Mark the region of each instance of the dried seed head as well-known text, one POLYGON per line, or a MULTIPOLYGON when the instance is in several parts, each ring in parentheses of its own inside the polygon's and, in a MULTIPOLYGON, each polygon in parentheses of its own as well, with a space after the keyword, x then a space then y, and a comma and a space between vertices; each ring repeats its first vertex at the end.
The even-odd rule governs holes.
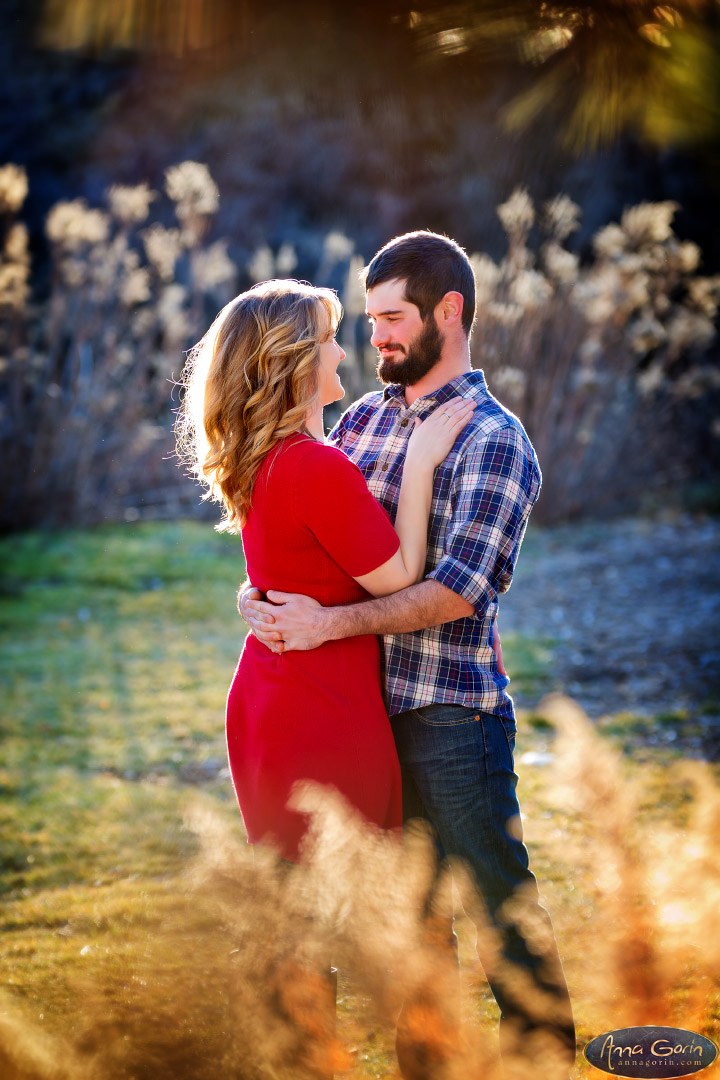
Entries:
POLYGON ((177 260, 182 250, 181 234, 179 229, 168 229, 161 225, 156 223, 143 231, 141 235, 147 257, 160 280, 168 282, 173 279, 177 260))
POLYGON ((634 246, 640 246, 650 243, 663 243, 673 235, 672 228, 672 220, 678 207, 677 203, 673 201, 666 201, 657 203, 642 203, 626 210, 622 215, 621 224, 622 229, 634 246))
POLYGON ((526 189, 518 187, 513 192, 508 200, 497 208, 497 212, 508 235, 514 238, 526 234, 531 229, 535 219, 535 213, 533 204, 526 189))
POLYGON ((525 269, 520 271, 511 283, 510 292, 512 299, 522 307, 528 310, 534 310, 540 308, 550 300, 553 294, 553 289, 551 284, 543 274, 537 271, 525 269))
POLYGON ((176 212, 179 220, 183 221, 190 216, 214 214, 218 210, 219 200, 219 190, 205 164, 192 161, 187 161, 166 170, 166 193, 176 204, 176 212))
POLYGON ((115 185, 110 188, 107 195, 108 201, 112 215, 124 224, 140 223, 148 218, 150 203, 157 197, 157 193, 151 190, 146 181, 144 183, 134 186, 127 186, 115 185))
POLYGON ((272 280, 275 275, 275 260, 272 250, 266 245, 261 245, 253 254, 247 265, 248 272, 251 278, 255 282, 260 282, 272 280))
POLYGON ((0 213, 17 213, 26 198, 28 191, 28 182, 25 168, 12 164, 0 167, 0 213))
POLYGON ((103 244, 109 238, 109 216, 100 210, 88 208, 84 198, 57 203, 49 212, 46 223, 46 232, 51 241, 67 251, 76 251, 84 246, 103 244))
POLYGON ((192 270, 195 281, 199 288, 208 292, 220 285, 226 284, 234 280, 236 273, 236 267, 227 254, 227 242, 223 240, 218 240, 203 250, 195 252, 192 261, 192 270))
POLYGON ((544 204, 542 222, 545 230, 554 240, 561 243, 573 232, 579 227, 580 207, 576 204, 566 195, 559 195, 544 204))

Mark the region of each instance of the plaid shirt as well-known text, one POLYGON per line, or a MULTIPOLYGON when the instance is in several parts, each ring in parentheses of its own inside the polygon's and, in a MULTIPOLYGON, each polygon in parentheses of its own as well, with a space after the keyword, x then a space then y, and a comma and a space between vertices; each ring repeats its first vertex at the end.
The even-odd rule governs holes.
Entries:
POLYGON ((508 590, 530 511, 538 496, 541 476, 535 452, 519 420, 489 393, 482 371, 472 370, 407 407, 402 387, 393 385, 364 396, 344 413, 328 440, 342 449, 363 471, 371 491, 395 520, 405 452, 415 416, 423 418, 456 395, 476 399, 476 409, 445 460, 436 471, 429 523, 426 577, 440 582, 474 605, 476 614, 417 632, 384 636, 386 698, 390 715, 433 703, 460 704, 513 719, 513 702, 506 690, 509 680, 499 672, 492 646, 492 628, 498 607, 498 594, 508 590))

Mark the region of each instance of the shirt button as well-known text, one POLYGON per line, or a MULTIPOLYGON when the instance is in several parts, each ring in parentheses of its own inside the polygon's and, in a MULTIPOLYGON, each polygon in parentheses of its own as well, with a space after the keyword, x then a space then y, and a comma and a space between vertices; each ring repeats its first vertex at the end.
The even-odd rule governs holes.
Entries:
POLYGON ((402 427, 406 427, 408 424, 408 419, 406 418, 401 420, 400 425, 402 427))
POLYGON ((388 468, 388 464, 387 462, 383 462, 381 467, 382 471, 386 471, 388 468))

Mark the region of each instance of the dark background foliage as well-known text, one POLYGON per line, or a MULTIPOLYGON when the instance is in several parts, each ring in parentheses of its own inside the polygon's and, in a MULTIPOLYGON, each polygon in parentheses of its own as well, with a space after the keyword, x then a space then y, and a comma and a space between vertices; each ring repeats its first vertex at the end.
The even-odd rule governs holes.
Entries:
MULTIPOLYGON (((700 245, 705 275, 720 270, 720 8, 715 0, 660 6, 641 0, 606 0, 558 5, 522 1, 438 3, 431 0, 336 4, 327 0, 263 3, 249 0, 117 0, 110 6, 86 0, 5 0, 0 52, 0 160, 26 167, 30 192, 22 214, 30 229, 34 299, 40 302, 50 289, 50 259, 43 221, 57 201, 82 196, 100 206, 110 185, 147 182, 160 190, 165 168, 186 158, 206 163, 221 193, 212 235, 226 238, 243 287, 251 281, 248 262, 258 246, 292 244, 298 257, 294 275, 342 288, 345 265, 324 266, 324 240, 331 230, 346 234, 366 259, 393 234, 418 227, 448 232, 470 250, 501 259, 507 243, 495 209, 520 185, 537 205, 563 191, 581 207, 581 225, 567 243, 587 264, 594 234, 633 204, 671 200, 679 204, 673 225, 677 237, 700 245)), ((705 506, 712 504, 720 438, 710 434, 717 403, 713 397, 663 412, 664 447, 647 459, 646 471, 656 473, 658 459, 668 464, 665 487, 702 489, 705 506), (673 446, 673 431, 681 432, 682 449, 673 446)), ((638 504, 642 478, 619 509, 638 504)), ((171 223, 169 206, 158 206, 154 217, 171 223)))
MULTIPOLYGON (((659 108, 663 93, 677 96, 676 87, 653 80, 645 55, 659 50, 636 32, 628 8, 652 19, 655 5, 612 3, 565 5, 595 17, 555 62, 559 92, 546 100, 538 89, 553 63, 521 63, 547 4, 274 2, 145 3, 117 0, 118 19, 129 12, 131 29, 116 37, 99 19, 103 6, 74 0, 61 5, 35 0, 6 0, 0 59, 4 74, 0 102, 0 158, 27 166, 30 180, 29 214, 37 236, 45 211, 60 198, 85 194, 98 201, 109 183, 160 182, 164 168, 186 156, 207 163, 221 190, 218 231, 229 236, 236 255, 248 254, 260 243, 295 242, 303 270, 311 273, 319 261, 322 236, 328 229, 342 228, 368 256, 391 235, 414 226, 445 230, 470 249, 499 254, 503 237, 494 209, 521 183, 537 201, 565 191, 582 207, 583 221, 578 246, 633 202, 678 200, 677 234, 702 243, 706 271, 720 267, 718 216, 720 64, 710 65, 713 82, 695 86, 691 102, 677 101, 675 124, 653 129, 644 113, 659 108), (508 131, 506 110, 522 93, 538 93, 536 112, 524 130, 508 131), (573 107, 585 92, 593 102, 579 145, 572 143, 573 107), (615 50, 603 60, 607 86, 596 86, 591 57, 600 64, 610 41, 615 50), (462 46, 447 41, 448 27, 466 28, 462 46), (195 34, 183 26, 194 11, 195 34), (633 109, 626 102, 644 94, 633 109)), ((718 6, 714 2, 702 8, 702 40, 717 58, 718 6)))

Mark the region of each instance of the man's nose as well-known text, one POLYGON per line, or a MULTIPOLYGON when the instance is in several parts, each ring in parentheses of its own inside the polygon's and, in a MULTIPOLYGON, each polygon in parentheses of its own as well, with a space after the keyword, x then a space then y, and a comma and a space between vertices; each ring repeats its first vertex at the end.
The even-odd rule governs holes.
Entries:
POLYGON ((382 344, 388 340, 387 331, 382 330, 376 326, 373 330, 370 340, 370 343, 373 348, 377 348, 382 344))

